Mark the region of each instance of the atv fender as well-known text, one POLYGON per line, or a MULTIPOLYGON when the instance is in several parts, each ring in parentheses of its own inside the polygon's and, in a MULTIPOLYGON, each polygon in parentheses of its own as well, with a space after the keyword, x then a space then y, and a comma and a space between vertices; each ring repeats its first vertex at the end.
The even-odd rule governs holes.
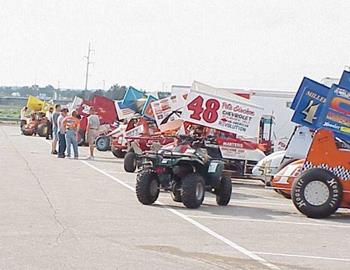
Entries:
POLYGON ((211 160, 206 167, 206 172, 207 178, 206 176, 207 183, 205 184, 212 186, 212 187, 216 187, 219 185, 224 169, 224 162, 221 160, 211 160))

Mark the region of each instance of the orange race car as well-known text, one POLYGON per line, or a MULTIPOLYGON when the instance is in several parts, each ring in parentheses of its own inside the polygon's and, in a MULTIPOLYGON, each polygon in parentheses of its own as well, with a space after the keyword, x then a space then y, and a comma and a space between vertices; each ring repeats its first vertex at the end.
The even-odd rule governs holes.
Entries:
POLYGON ((276 175, 272 181, 272 186, 277 189, 291 195, 294 204, 298 210, 307 216, 313 218, 323 218, 335 213, 339 207, 350 208, 350 146, 346 143, 335 138, 333 132, 325 129, 320 129, 315 134, 306 159, 293 162, 284 168, 276 175))

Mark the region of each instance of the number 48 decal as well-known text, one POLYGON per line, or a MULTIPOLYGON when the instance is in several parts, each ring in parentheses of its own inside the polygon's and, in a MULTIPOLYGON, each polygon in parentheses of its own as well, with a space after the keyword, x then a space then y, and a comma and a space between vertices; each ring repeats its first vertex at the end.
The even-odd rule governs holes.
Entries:
POLYGON ((205 108, 203 108, 203 104, 204 100, 201 96, 198 96, 190 102, 187 106, 188 110, 193 111, 193 112, 190 116, 190 118, 200 121, 202 120, 202 119, 208 123, 214 123, 218 118, 218 110, 220 107, 220 103, 218 100, 214 99, 208 99, 205 103, 205 108))
POLYGON ((306 107, 302 112, 305 116, 304 121, 311 124, 313 123, 313 121, 317 119, 315 116, 316 113, 318 108, 320 105, 320 103, 314 104, 314 100, 310 100, 307 106, 306 107))

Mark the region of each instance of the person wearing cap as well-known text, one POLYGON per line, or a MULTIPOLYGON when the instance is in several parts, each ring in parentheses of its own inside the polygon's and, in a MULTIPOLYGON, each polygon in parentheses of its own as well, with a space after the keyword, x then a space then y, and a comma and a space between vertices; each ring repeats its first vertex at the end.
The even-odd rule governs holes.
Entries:
POLYGON ((77 133, 79 129, 80 125, 80 121, 78 118, 77 112, 73 110, 71 116, 66 116, 63 120, 62 124, 65 128, 66 132, 66 136, 67 156, 71 158, 71 148, 73 145, 74 158, 78 160, 78 150, 77 133))
POLYGON ((93 107, 91 107, 90 110, 90 116, 88 117, 87 132, 87 141, 89 145, 90 151, 90 155, 88 159, 93 160, 94 158, 94 142, 97 136, 97 133, 100 126, 100 121, 98 116, 95 111, 93 107))
POLYGON ((61 113, 58 118, 57 120, 58 130, 58 145, 59 143, 58 152, 58 158, 65 158, 66 144, 66 136, 65 138, 66 129, 63 123, 63 119, 67 116, 68 112, 68 110, 67 108, 63 108, 61 111, 61 113))

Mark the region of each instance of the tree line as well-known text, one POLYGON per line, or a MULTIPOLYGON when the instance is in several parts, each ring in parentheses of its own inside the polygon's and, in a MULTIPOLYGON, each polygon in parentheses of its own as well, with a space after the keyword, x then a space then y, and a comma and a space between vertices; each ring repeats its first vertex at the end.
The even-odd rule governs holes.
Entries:
MULTIPOLYGON (((54 88, 51 84, 44 87, 40 87, 37 85, 16 87, 10 86, 0 86, 0 97, 9 96, 14 96, 27 97, 30 95, 39 97, 44 95, 48 99, 52 99, 56 96, 55 93, 58 94, 60 99, 72 99, 76 96, 80 97, 84 99, 90 99, 94 95, 99 95, 107 97, 114 100, 122 100, 127 90, 127 86, 121 86, 117 84, 113 84, 108 90, 100 90, 102 89, 94 90, 65 89, 63 90, 54 88)), ((165 92, 158 92, 158 98, 161 98, 169 96, 169 93, 165 92)))

